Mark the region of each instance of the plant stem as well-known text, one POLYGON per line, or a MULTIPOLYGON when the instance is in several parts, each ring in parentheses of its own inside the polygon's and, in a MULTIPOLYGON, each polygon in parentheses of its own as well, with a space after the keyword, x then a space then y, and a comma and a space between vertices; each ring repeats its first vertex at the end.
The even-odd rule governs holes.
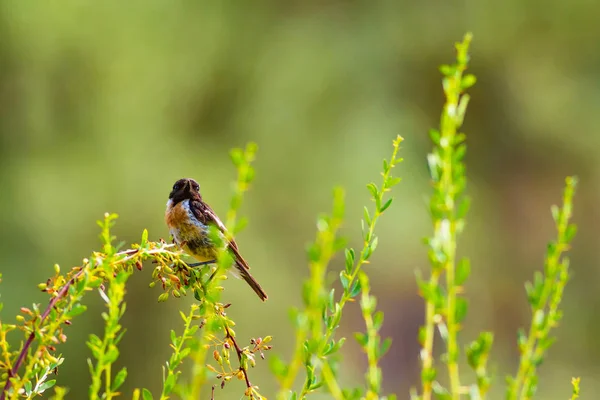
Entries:
MULTIPOLYGON (((22 364, 29 349, 35 338, 35 331, 32 331, 20 352, 17 360, 9 372, 9 374, 4 387, 0 396, 0 400, 5 400, 5 398, 12 385, 11 378, 17 375, 18 370, 22 364)), ((40 324, 42 324, 58 301, 65 297, 71 285, 85 272, 85 268, 83 268, 75 274, 61 289, 56 296, 51 299, 43 314, 41 315, 40 324)), ((14 399, 14 396, 10 397, 14 399)))

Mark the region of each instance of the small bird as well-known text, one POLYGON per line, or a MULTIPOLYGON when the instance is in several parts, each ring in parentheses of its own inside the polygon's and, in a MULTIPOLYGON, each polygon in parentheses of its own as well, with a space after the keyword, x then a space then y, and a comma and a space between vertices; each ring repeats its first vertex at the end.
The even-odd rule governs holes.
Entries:
POLYGON ((169 195, 165 215, 165 221, 176 244, 202 264, 208 264, 216 262, 218 249, 209 237, 209 225, 215 225, 221 231, 223 239, 227 242, 227 247, 233 255, 235 271, 231 271, 234 275, 245 280, 256 293, 262 301, 268 300, 267 294, 249 272, 250 267, 240 254, 234 238, 228 240, 225 235, 227 231, 224 225, 209 205, 204 202, 199 192, 201 187, 194 179, 185 178, 176 181, 169 195))

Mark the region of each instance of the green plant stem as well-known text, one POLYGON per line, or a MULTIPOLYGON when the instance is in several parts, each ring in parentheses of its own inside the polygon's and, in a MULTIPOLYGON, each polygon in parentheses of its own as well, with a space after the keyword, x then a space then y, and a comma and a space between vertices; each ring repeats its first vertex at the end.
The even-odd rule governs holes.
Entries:
MULTIPOLYGON (((367 229, 367 233, 363 235, 363 245, 357 262, 348 279, 348 287, 352 288, 361 270, 363 265, 369 263, 368 259, 370 255, 372 242, 375 236, 374 233, 378 220, 385 210, 381 210, 380 205, 384 203, 384 194, 390 190, 388 183, 392 178, 391 172, 395 164, 399 162, 398 153, 403 138, 398 136, 394 142, 394 148, 390 159, 389 166, 382 174, 382 181, 381 185, 382 189, 378 191, 375 199, 376 205, 373 215, 367 229)), ((342 295, 338 303, 340 310, 340 318, 346 303, 352 298, 350 291, 345 291, 342 295)), ((325 338, 322 342, 318 354, 322 354, 324 348, 331 340, 335 332, 333 329, 325 331, 325 338)), ((325 381, 331 393, 340 391, 335 380, 329 379, 325 381)), ((329 361, 324 357, 323 364, 328 366, 329 361)))
POLYGON ((160 400, 167 400, 172 388, 167 386, 167 382, 173 380, 174 382, 172 386, 174 386, 177 378, 177 369, 183 361, 184 356, 182 353, 186 343, 192 336, 195 330, 193 332, 191 325, 198 309, 198 305, 193 303, 187 316, 181 312, 181 314, 184 318, 184 329, 181 337, 175 339, 177 340, 176 345, 172 344, 173 348, 173 355, 167 364, 167 374, 163 383, 163 385, 160 400))
POLYGON ((507 400, 526 399, 530 398, 530 392, 535 376, 535 371, 547 347, 539 344, 548 339, 550 330, 560 318, 558 309, 568 277, 568 260, 562 260, 563 255, 569 248, 569 241, 574 234, 568 234, 569 222, 572 215, 572 201, 577 180, 573 177, 568 177, 563 197, 563 206, 561 210, 557 210, 556 221, 557 237, 555 245, 549 247, 545 262, 545 271, 541 293, 532 306, 532 319, 525 344, 522 347, 518 370, 507 391, 507 400))
POLYGON ((345 399, 344 395, 335 375, 330 366, 329 363, 325 362, 322 367, 322 371, 323 379, 328 388, 331 395, 335 400, 343 400, 345 399))

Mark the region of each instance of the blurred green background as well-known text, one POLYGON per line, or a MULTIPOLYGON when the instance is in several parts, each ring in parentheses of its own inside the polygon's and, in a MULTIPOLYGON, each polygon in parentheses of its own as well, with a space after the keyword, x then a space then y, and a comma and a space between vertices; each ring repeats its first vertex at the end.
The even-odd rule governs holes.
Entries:
MULTIPOLYGON (((144 227, 149 229, 151 239, 168 238, 162 217, 168 193, 176 178, 195 177, 201 184, 205 198, 218 213, 226 210, 235 172, 228 158, 229 148, 258 142, 257 177, 241 211, 251 222, 237 240, 255 275, 269 293, 271 299, 263 305, 241 281, 228 280, 226 294, 240 337, 274 335, 274 352, 289 358, 293 337, 287 315, 291 305, 299 305, 301 282, 307 274, 304 245, 314 236, 316 214, 329 209, 333 185, 346 187, 348 217, 344 233, 353 245, 359 245, 362 205, 369 201, 365 183, 378 179, 382 158, 390 156, 392 139, 399 133, 405 138, 402 153, 406 161, 395 170, 404 179, 394 192, 396 202, 379 224, 379 247, 368 268, 386 318, 382 334, 393 337, 393 347, 383 361, 385 388, 407 399, 409 387, 418 383, 417 333, 424 307, 416 292, 414 270, 427 268, 426 249, 420 240, 431 232, 426 205, 429 187, 425 156, 431 146, 426 132, 436 125, 443 100, 438 65, 454 60, 453 45, 468 29, 474 33, 471 71, 478 77, 467 116, 469 192, 474 201, 460 251, 472 259, 473 276, 466 286, 471 305, 462 342, 486 328, 497 333, 492 359, 496 376, 494 398, 501 398, 505 373, 513 373, 517 363, 516 330, 530 320, 523 284, 542 265, 546 241, 555 236, 549 206, 560 201, 564 175, 576 173, 581 182, 576 202, 575 221, 580 226, 572 254, 573 278, 566 291, 565 318, 557 332, 558 338, 541 370, 539 399, 567 399, 571 376, 582 376, 585 396, 600 392, 598 264, 599 141, 600 110, 600 3, 587 0, 532 2, 517 1, 274 1, 235 2, 167 1, 92 2, 71 0, 58 2, 0 1, 0 269, 5 277, 0 289, 5 306, 1 319, 12 321, 20 306, 47 300, 35 287, 52 273, 52 264, 72 267, 98 247, 96 220, 107 211, 121 214, 114 233, 127 243, 138 241, 144 227)), ((156 392, 161 386, 161 363, 169 357, 169 328, 182 329, 177 309, 186 309, 190 299, 157 304, 158 289, 147 288, 152 266, 133 276, 127 299, 126 333, 119 365, 127 365, 130 373, 125 393, 143 385, 156 392)), ((70 399, 87 398, 87 334, 102 331, 99 296, 89 296, 91 310, 68 327, 69 343, 60 348, 67 360, 60 371, 58 383, 72 387, 70 399)), ((349 342, 344 351, 343 382, 361 380, 365 361, 357 346, 349 342)), ((345 336, 364 328, 356 305, 349 305, 342 326, 345 336)), ((264 361, 251 374, 267 396, 276 387, 264 361)), ((239 382, 217 398, 238 398, 244 389, 239 382)), ((332 267, 332 281, 343 264, 339 256, 332 267)))

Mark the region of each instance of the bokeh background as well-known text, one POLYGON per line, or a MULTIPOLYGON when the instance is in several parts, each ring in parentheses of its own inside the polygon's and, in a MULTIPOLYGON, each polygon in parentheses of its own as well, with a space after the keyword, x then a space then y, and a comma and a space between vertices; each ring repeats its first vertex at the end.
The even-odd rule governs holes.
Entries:
MULTIPOLYGON (((348 217, 343 234, 358 246, 362 205, 369 201, 365 183, 378 179, 382 158, 390 156, 392 139, 399 133, 405 138, 402 153, 406 161, 395 170, 404 179, 394 192, 395 202, 378 227, 380 245, 368 268, 386 318, 382 334, 393 337, 393 347, 383 361, 385 389, 407 399, 409 386, 419 383, 416 334, 424 309, 414 281, 414 271, 428 269, 423 237, 431 232, 425 200, 430 192, 425 157, 431 146, 426 132, 437 124, 443 99, 437 66, 454 59, 453 45, 468 29, 474 33, 471 71, 479 77, 467 115, 469 192, 474 202, 461 244, 461 253, 471 256, 473 275, 466 287, 471 304, 462 339, 464 344, 484 328, 496 332, 492 366, 496 376, 494 398, 502 398, 504 375, 516 370, 516 330, 530 320, 523 285, 543 263, 546 242, 555 235, 549 207, 560 200, 565 175, 576 174, 581 178, 574 217, 580 228, 572 253, 573 278, 566 290, 564 321, 556 332, 559 338, 541 369, 539 399, 563 399, 569 397, 571 376, 582 376, 584 396, 592 399, 600 390, 598 231, 600 115, 600 3, 586 0, 533 2, 518 1, 290 1, 258 0, 251 2, 156 1, 104 2, 65 1, 57 2, 0 1, 0 241, 3 320, 12 321, 20 306, 47 301, 35 286, 52 274, 52 265, 73 266, 98 246, 96 222, 107 210, 121 215, 114 232, 126 243, 137 241, 145 227, 153 240, 168 236, 162 218, 168 193, 175 179, 194 176, 217 213, 226 210, 235 172, 228 158, 229 148, 258 142, 257 178, 241 210, 251 223, 237 239, 257 278, 270 294, 270 301, 262 305, 241 281, 228 280, 226 294, 240 337, 275 335, 274 351, 288 359, 293 339, 287 310, 300 304, 301 282, 307 274, 305 246, 314 236, 316 214, 329 210, 332 186, 346 187, 348 217)), ((169 329, 181 327, 178 309, 186 309, 190 299, 157 304, 158 289, 148 289, 150 265, 132 278, 124 324, 127 328, 119 364, 128 366, 130 374, 124 392, 143 386, 158 391, 161 380, 161 363, 169 357, 169 329)), ((91 295, 89 311, 68 328, 69 342, 61 348, 67 360, 59 375, 59 383, 70 386, 72 399, 87 398, 86 335, 101 332, 100 301, 91 295)), ((364 357, 350 341, 344 351, 343 381, 350 384, 362 378, 364 357)), ((264 361, 252 373, 266 395, 272 394, 276 386, 264 361)), ((342 326, 345 336, 363 328, 356 304, 349 306, 342 326)), ((234 385, 217 398, 238 398, 243 389, 234 385)), ((340 257, 332 266, 332 281, 342 266, 340 257)))

